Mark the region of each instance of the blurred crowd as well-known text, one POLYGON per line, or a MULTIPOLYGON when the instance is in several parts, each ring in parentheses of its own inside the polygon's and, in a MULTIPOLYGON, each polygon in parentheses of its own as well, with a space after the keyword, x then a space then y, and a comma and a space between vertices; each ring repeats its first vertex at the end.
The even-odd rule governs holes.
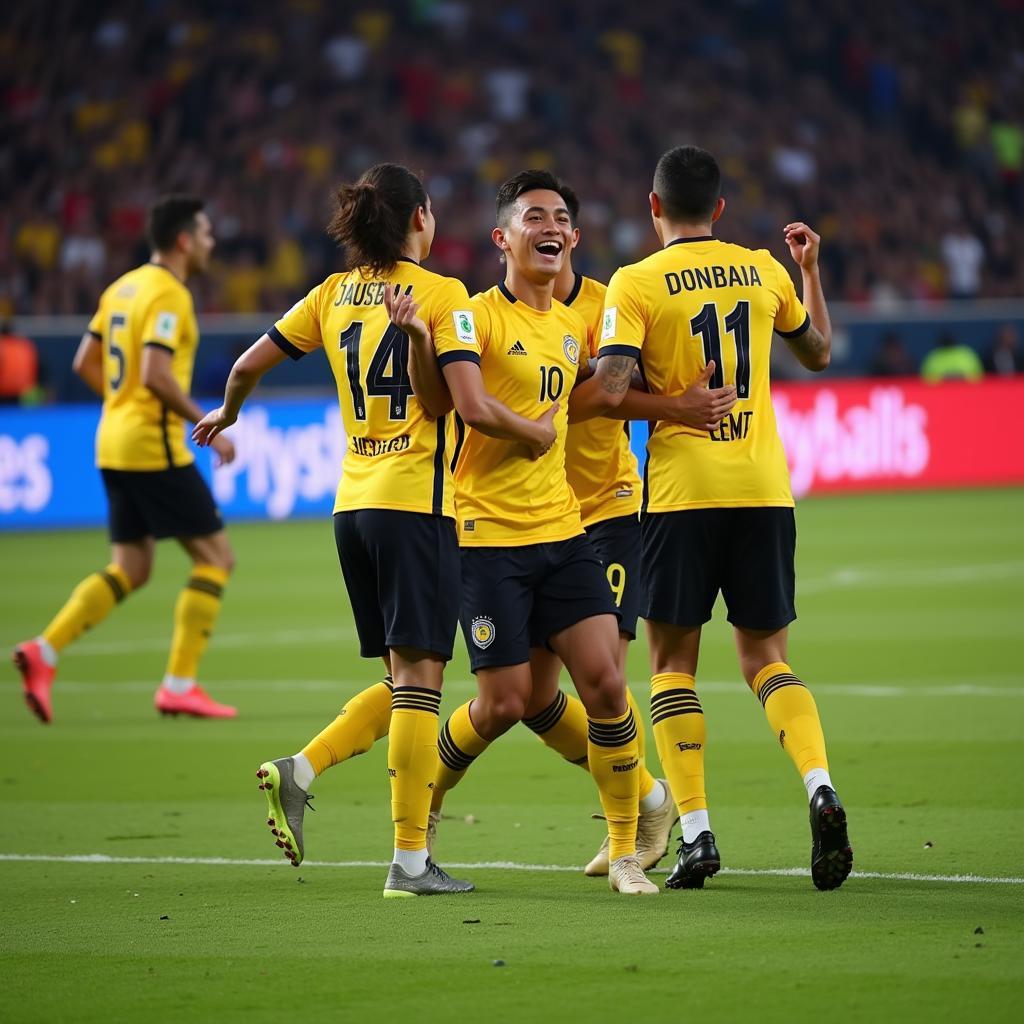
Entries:
POLYGON ((431 268, 463 278, 471 291, 491 285, 502 271, 490 238, 495 184, 525 166, 549 166, 577 187, 583 202, 580 268, 600 278, 653 249, 646 199, 655 159, 669 145, 694 142, 717 153, 726 176, 727 209, 718 233, 785 258, 781 228, 792 219, 805 219, 821 232, 826 295, 882 309, 909 298, 1023 297, 1024 288, 1024 0, 913 0, 822 5, 806 0, 692 0, 684 5, 509 0, 497 6, 458 0, 285 0, 273 5, 227 0, 108 0, 103 5, 15 0, 0 15, 0 314, 90 312, 110 279, 146 257, 141 235, 146 204, 164 190, 192 190, 207 198, 218 241, 215 270, 197 289, 202 309, 241 312, 284 309, 337 265, 337 254, 323 233, 332 185, 383 159, 403 162, 423 173, 439 221, 431 268))

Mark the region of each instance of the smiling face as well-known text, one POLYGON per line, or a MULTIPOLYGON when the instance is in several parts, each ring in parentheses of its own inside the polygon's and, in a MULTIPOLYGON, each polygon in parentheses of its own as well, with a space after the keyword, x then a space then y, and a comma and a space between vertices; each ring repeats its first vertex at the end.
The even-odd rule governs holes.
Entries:
POLYGON ((573 231, 569 213, 564 200, 558 192, 546 189, 533 189, 520 195, 510 210, 506 222, 494 229, 492 236, 495 243, 504 253, 508 262, 529 279, 541 283, 550 282, 557 276, 572 247, 573 231))

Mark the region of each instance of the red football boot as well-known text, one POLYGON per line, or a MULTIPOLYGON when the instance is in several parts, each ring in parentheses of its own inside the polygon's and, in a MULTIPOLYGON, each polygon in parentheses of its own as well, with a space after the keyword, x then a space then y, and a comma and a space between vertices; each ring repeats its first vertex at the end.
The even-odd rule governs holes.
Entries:
POLYGON ((51 690, 56 671, 44 659, 39 644, 35 639, 15 646, 11 659, 22 676, 24 696, 27 705, 41 722, 48 724, 52 721, 51 690))
POLYGON ((233 718, 237 716, 237 708, 215 702, 199 685, 194 685, 190 690, 181 694, 175 693, 163 686, 158 687, 155 697, 155 707, 162 715, 175 715, 182 714, 204 718, 233 718))

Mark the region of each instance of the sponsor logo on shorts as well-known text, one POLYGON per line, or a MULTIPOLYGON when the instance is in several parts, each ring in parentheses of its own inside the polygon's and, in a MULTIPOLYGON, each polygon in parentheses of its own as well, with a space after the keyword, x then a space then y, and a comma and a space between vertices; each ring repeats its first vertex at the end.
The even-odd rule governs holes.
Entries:
POLYGON ((579 360, 580 346, 579 342, 570 335, 566 335, 563 340, 563 349, 566 356, 572 364, 577 365, 579 360))
POLYGON ((475 532, 475 520, 465 520, 463 526, 464 532, 475 532))
POLYGON ((410 435, 404 434, 392 439, 382 439, 355 437, 351 437, 351 448, 354 454, 371 457, 375 457, 384 454, 405 451, 410 447, 410 435))
POLYGON ((471 622, 471 634, 473 642, 479 649, 487 649, 492 643, 495 636, 495 628, 492 619, 486 616, 478 616, 471 622))
POLYGON ((623 765, 612 765, 612 772, 623 773, 636 769, 639 763, 639 758, 623 765))
POLYGON ((698 750, 702 749, 702 744, 690 742, 680 742, 676 744, 679 751, 685 751, 698 750))

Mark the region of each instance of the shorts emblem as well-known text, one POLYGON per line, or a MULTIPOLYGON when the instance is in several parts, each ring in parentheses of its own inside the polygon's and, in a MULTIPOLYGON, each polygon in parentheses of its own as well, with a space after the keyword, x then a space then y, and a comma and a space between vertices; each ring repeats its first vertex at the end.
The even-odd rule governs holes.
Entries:
POLYGON ((471 626, 471 634, 474 644, 481 649, 485 649, 490 646, 494 639, 495 635, 495 628, 493 622, 489 617, 483 616, 479 616, 472 621, 471 626))

